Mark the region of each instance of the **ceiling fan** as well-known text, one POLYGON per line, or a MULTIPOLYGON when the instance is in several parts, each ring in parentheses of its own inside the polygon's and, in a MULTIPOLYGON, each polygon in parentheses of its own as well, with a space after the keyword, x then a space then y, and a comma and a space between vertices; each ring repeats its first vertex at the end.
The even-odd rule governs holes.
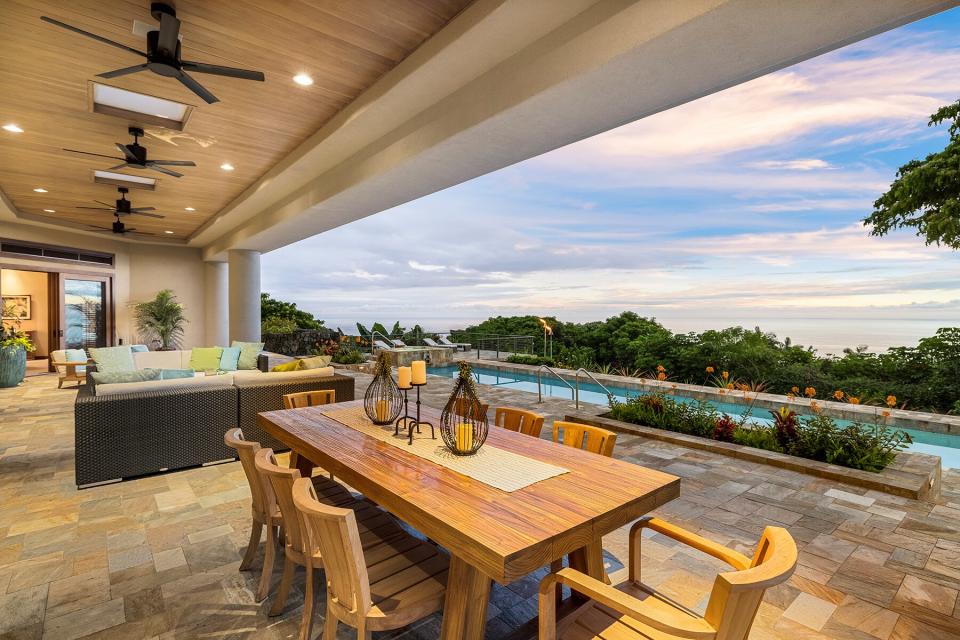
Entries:
POLYGON ((117 187, 121 197, 115 201, 115 206, 101 201, 93 201, 104 206, 100 207, 76 207, 79 209, 106 211, 112 213, 119 220, 121 216, 138 215, 160 219, 162 219, 166 216, 148 212, 156 210, 154 207, 132 207, 132 202, 126 199, 126 195, 128 192, 128 187, 117 187))
POLYGON ((111 227, 104 227, 93 225, 87 225, 89 228, 104 231, 108 231, 115 234, 129 234, 149 236, 152 236, 156 234, 145 232, 140 232, 133 228, 127 228, 123 222, 120 219, 119 215, 115 214, 117 219, 112 223, 111 227))
POLYGON ((165 168, 167 166, 197 166, 193 161, 179 160, 150 160, 147 156, 147 149, 138 143, 139 138, 144 135, 143 129, 138 127, 129 127, 128 132, 135 138, 132 144, 124 145, 120 143, 115 143, 117 148, 121 151, 124 157, 118 157, 64 148, 63 151, 108 158, 122 161, 122 163, 109 169, 113 170, 124 168, 151 169, 177 178, 182 177, 181 173, 165 168))
POLYGON ((176 11, 172 5, 164 2, 151 2, 151 15, 160 22, 159 30, 152 30, 147 33, 147 49, 146 53, 46 16, 42 16, 41 20, 146 58, 146 63, 99 74, 98 77, 111 78, 127 75, 145 70, 149 70, 162 76, 175 78, 210 105, 220 100, 185 72, 187 71, 260 81, 264 81, 265 77, 262 72, 190 61, 181 60, 181 43, 179 37, 180 21, 176 17, 176 11))

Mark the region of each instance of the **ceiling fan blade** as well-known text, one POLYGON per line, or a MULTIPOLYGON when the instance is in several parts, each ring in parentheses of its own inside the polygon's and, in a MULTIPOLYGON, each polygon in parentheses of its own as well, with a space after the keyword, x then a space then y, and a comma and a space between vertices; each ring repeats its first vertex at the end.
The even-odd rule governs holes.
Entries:
POLYGON ((97 74, 97 77, 106 78, 115 78, 139 72, 148 69, 147 64, 142 64, 97 74))
POLYGON ((183 84, 202 99, 209 104, 219 102, 218 98, 201 85, 194 79, 182 71, 175 77, 183 84))
POLYGON ((108 228, 99 226, 91 225, 85 225, 91 229, 95 229, 107 231, 112 231, 112 228, 108 228))
POLYGON ((157 219, 161 219, 165 218, 165 216, 158 214, 144 212, 138 211, 131 211, 131 214, 138 215, 155 218, 157 219))
POLYGON ((81 29, 46 16, 41 16, 41 20, 50 24, 66 29, 93 39, 105 44, 116 47, 141 56, 146 58, 146 53, 137 50, 106 38, 81 29))
POLYGON ((115 170, 122 169, 134 166, 136 166, 126 162, 124 162, 120 164, 112 167, 110 167, 107 169, 111 171, 115 170))
POLYGON ((120 143, 115 143, 117 148, 123 153, 128 164, 132 164, 139 165, 139 160, 135 154, 127 148, 127 146, 120 143))
POLYGON ((147 165, 181 166, 196 166, 195 161, 187 161, 165 160, 148 160, 147 165))
POLYGON ((161 15, 157 46, 158 52, 169 57, 176 57, 178 42, 179 44, 178 35, 181 21, 174 16, 165 13, 161 15))
POLYGON ((88 152, 70 149, 63 148, 62 150, 69 152, 100 157, 109 158, 114 160, 118 160, 122 158, 117 158, 113 156, 107 156, 109 155, 88 152))
POLYGON ((258 81, 264 81, 265 77, 262 72, 198 62, 182 61, 181 63, 182 69, 199 73, 203 73, 258 81))
POLYGON ((131 231, 127 231, 124 233, 132 233, 136 235, 150 236, 154 236, 157 234, 146 232, 140 232, 129 230, 131 231))
POLYGON ((160 172, 170 176, 179 178, 183 176, 183 174, 158 166, 150 164, 147 164, 145 168, 160 172))
POLYGON ((151 211, 155 210, 155 207, 135 207, 137 208, 132 208, 130 209, 131 213, 136 213, 146 211, 151 211))
POLYGON ((76 209, 92 210, 101 211, 106 211, 113 212, 115 209, 115 207, 88 207, 80 206, 76 209))
POLYGON ((108 208, 112 210, 116 208, 115 204, 114 204, 93 200, 97 203, 103 205, 108 208))

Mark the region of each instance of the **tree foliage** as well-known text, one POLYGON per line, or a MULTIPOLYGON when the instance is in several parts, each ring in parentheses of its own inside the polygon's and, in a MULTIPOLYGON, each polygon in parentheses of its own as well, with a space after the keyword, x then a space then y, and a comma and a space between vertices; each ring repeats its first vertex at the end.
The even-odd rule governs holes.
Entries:
POLYGON ((178 302, 174 293, 167 288, 158 292, 153 300, 133 304, 136 327, 141 337, 147 341, 160 340, 162 350, 168 350, 178 347, 183 335, 184 325, 188 322, 185 316, 183 305, 178 302))
POLYGON ((896 229, 911 228, 929 244, 945 245, 954 249, 960 248, 960 99, 951 105, 945 106, 932 115, 927 126, 936 126, 949 121, 949 140, 944 150, 928 155, 924 160, 913 160, 902 166, 889 190, 876 200, 873 213, 864 220, 864 224, 870 228, 871 235, 882 236, 896 229))
POLYGON ((286 302, 274 299, 267 293, 261 293, 261 323, 273 319, 293 321, 298 329, 310 329, 315 330, 323 328, 324 322, 315 318, 311 313, 298 309, 296 303, 286 302))

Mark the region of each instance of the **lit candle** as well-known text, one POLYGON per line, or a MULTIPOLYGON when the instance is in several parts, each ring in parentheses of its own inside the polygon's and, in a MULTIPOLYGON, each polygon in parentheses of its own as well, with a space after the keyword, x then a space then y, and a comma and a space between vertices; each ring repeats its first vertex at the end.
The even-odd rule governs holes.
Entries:
POLYGON ((411 362, 411 380, 412 384, 417 385, 426 384, 426 361, 421 360, 411 362))
POLYGON ((376 415, 379 422, 386 422, 389 418, 389 402, 386 400, 379 400, 376 402, 375 411, 376 415))
POLYGON ((398 386, 402 389, 409 389, 411 386, 411 367, 402 366, 398 368, 398 386))
POLYGON ((455 435, 455 443, 458 450, 462 452, 472 450, 473 440, 473 425, 468 423, 461 423, 457 425, 455 435))

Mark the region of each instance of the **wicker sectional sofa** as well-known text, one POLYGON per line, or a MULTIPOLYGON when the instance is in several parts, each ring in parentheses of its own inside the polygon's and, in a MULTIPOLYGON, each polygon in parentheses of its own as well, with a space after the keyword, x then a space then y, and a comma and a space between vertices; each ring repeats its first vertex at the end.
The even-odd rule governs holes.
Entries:
POLYGON ((75 440, 76 484, 81 487, 232 459, 236 453, 224 445, 223 435, 229 429, 240 425, 248 438, 261 441, 263 446, 283 450, 280 443, 260 430, 256 423, 256 413, 282 408, 282 396, 288 393, 320 389, 335 389, 337 401, 354 400, 354 378, 317 369, 318 372, 262 373, 258 371, 238 372, 246 375, 212 377, 198 384, 168 380, 145 391, 142 383, 129 383, 130 391, 98 395, 91 376, 79 390, 75 405, 75 440))

